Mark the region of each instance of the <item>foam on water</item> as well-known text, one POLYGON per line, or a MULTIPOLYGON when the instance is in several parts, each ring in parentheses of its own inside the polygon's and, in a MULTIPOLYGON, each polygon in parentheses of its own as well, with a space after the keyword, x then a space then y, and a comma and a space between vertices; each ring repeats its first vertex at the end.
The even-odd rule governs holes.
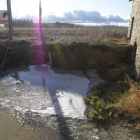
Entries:
MULTIPOLYGON (((39 66, 33 66, 33 65, 29 67, 29 71, 11 71, 9 75, 4 77, 1 81, 0 100, 1 105, 4 107, 10 108, 22 112, 30 111, 43 114, 52 115, 57 115, 66 117, 77 118, 84 118, 85 105, 84 102, 83 97, 87 95, 87 93, 89 86, 89 80, 85 77, 84 76, 81 71, 75 71, 71 74, 58 74, 53 71, 50 66, 45 65, 39 66), (79 76, 75 75, 77 74, 81 76, 79 76)), ((62 72, 63 73, 63 69, 62 72)))

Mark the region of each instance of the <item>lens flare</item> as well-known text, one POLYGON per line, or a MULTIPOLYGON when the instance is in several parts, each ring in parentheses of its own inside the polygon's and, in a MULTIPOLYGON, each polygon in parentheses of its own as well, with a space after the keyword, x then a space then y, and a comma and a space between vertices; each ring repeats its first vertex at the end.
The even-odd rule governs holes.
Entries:
POLYGON ((45 64, 46 60, 44 59, 46 59, 46 55, 48 55, 46 51, 45 50, 45 41, 43 37, 43 34, 41 24, 37 23, 36 24, 36 32, 35 30, 36 38, 36 55, 35 53, 36 57, 36 63, 39 64, 45 64))

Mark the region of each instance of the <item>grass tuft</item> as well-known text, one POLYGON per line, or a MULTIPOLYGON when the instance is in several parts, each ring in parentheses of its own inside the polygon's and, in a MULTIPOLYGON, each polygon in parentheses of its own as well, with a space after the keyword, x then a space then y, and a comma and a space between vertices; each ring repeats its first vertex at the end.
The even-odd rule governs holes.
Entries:
POLYGON ((93 90, 92 93, 87 96, 87 98, 84 98, 85 104, 87 104, 88 107, 86 111, 90 113, 86 113, 87 117, 93 120, 93 119, 104 120, 109 119, 111 115, 110 115, 116 104, 121 103, 123 102, 123 98, 126 97, 130 88, 129 84, 127 82, 123 81, 118 81, 113 83, 107 82, 98 84, 93 90))
POLYGON ((130 86, 130 90, 128 92, 127 96, 123 97, 122 101, 115 105, 115 107, 116 111, 120 114, 123 114, 126 119, 130 122, 135 122, 137 125, 137 129, 140 129, 140 124, 139 126, 140 122, 140 85, 133 80, 128 77, 130 76, 126 76, 126 79, 130 86))

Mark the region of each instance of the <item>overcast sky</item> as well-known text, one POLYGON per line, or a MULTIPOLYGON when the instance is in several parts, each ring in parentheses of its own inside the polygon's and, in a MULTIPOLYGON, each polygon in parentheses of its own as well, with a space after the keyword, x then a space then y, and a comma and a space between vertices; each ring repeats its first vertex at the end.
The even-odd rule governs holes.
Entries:
MULTIPOLYGON (((42 14, 44 18, 43 19, 44 22, 58 21, 63 22, 93 22, 98 23, 111 21, 112 22, 128 22, 129 20, 131 9, 132 2, 129 2, 129 0, 42 0, 42 8, 43 12, 42 14)), ((37 16, 38 18, 39 8, 39 0, 11 0, 12 10, 13 17, 19 18, 18 17, 32 18, 35 20, 37 16)), ((6 2, 8 0, 0 0, 0 10, 4 10, 7 9, 6 2)))

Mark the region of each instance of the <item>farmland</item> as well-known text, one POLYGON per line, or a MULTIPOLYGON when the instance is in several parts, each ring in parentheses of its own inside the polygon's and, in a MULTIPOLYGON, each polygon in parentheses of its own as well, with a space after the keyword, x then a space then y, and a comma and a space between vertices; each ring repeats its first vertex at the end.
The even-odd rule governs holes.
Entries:
MULTIPOLYGON (((127 33, 127 28, 119 27, 80 27, 79 25, 79 28, 43 28, 43 34, 45 38, 46 43, 49 44, 51 43, 56 44, 54 43, 69 44, 75 42, 89 43, 92 44, 98 44, 102 43, 108 45, 119 45, 118 43, 126 45, 129 45, 129 40, 126 39, 127 33), (116 40, 119 39, 119 41, 116 40)), ((33 43, 36 39, 35 33, 36 34, 38 34, 38 30, 35 28, 14 28, 13 31, 13 40, 18 41, 22 40, 26 40, 31 42, 33 43)), ((8 28, 0 28, 1 41, 3 41, 7 40, 8 34, 8 28)))

